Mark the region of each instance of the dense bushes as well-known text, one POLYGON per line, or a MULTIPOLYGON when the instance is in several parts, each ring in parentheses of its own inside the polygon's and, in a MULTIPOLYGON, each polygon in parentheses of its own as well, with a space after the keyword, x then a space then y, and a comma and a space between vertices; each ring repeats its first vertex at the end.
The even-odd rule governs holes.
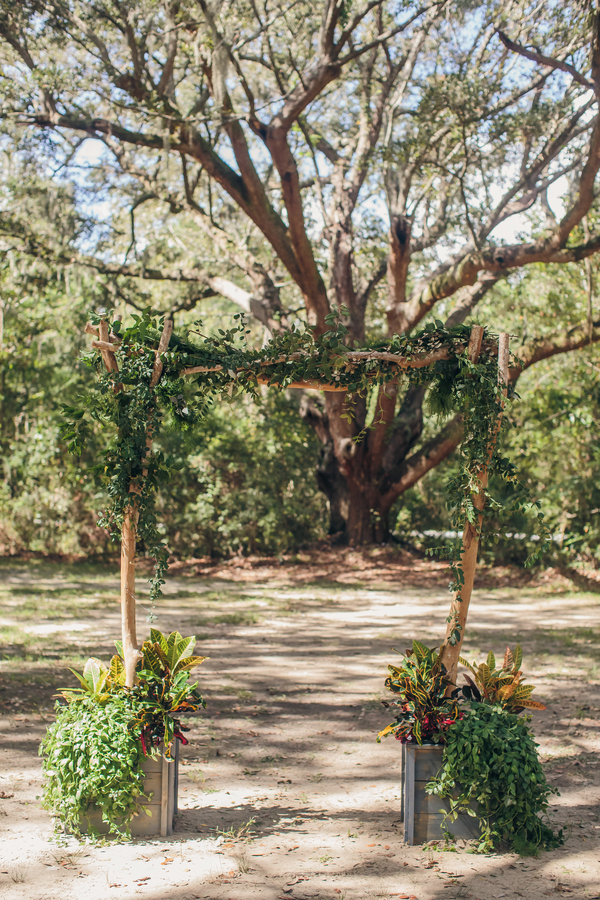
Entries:
MULTIPOLYGON (((0 555, 31 551, 47 554, 101 554, 115 549, 95 522, 104 497, 101 475, 90 470, 104 439, 100 427, 95 430, 89 456, 78 459, 68 454, 58 435, 63 403, 76 405, 83 386, 94 374, 79 359, 89 340, 82 334, 89 308, 107 301, 106 285, 87 275, 15 258, 0 268, 0 285, 4 306, 4 343, 0 353, 0 555)), ((166 492, 159 497, 160 516, 170 548, 180 556, 287 552, 323 536, 328 528, 326 499, 317 490, 314 469, 318 451, 318 440, 297 414, 297 398, 270 391, 259 408, 247 399, 211 407, 205 419, 183 436, 166 434, 163 450, 176 463, 166 492)), ((600 355, 595 347, 537 364, 517 384, 523 400, 510 407, 513 428, 503 437, 505 447, 534 496, 538 496, 555 541, 551 555, 600 561, 600 452, 597 437, 600 420, 600 355)), ((444 487, 453 462, 449 461, 431 472, 397 504, 395 536, 423 546, 440 543, 440 539, 413 534, 448 529, 444 487)), ((502 525, 490 519, 482 549, 485 558, 521 563, 532 548, 528 541, 505 537, 506 532, 531 535, 536 526, 522 516, 502 525)), ((504 327, 513 327, 515 294, 507 295, 504 327)), ((539 292, 540 315, 551 306, 546 288, 539 292)), ((214 319, 221 322, 228 309, 214 319)), ((533 301, 528 298, 530 319, 533 301)))
MULTIPOLYGON (((600 446, 596 438, 600 428, 600 380, 584 354, 578 357, 561 357, 541 364, 518 382, 522 400, 512 405, 509 412, 510 429, 504 434, 502 448, 518 469, 520 477, 540 503, 548 527, 554 538, 551 548, 545 557, 546 561, 572 561, 580 558, 600 565, 600 446)), ((445 504, 445 484, 455 465, 451 459, 433 471, 398 505, 395 532, 424 548, 443 544, 444 537, 425 535, 426 531, 444 532, 450 528, 450 519, 445 504)), ((530 517, 514 514, 508 523, 497 520, 491 510, 482 541, 482 557, 488 561, 522 564, 536 543, 532 538, 539 530, 530 517)), ((498 497, 504 486, 493 480, 489 490, 498 497)))
MULTIPOLYGON (((0 555, 26 551, 54 554, 106 553, 112 549, 105 532, 95 525, 103 499, 102 473, 91 470, 103 440, 101 428, 95 427, 88 455, 79 459, 69 454, 58 436, 63 404, 74 404, 93 371, 78 360, 88 341, 83 333, 89 302, 80 299, 80 293, 89 298, 95 285, 84 282, 70 294, 55 274, 41 266, 35 296, 26 294, 12 302, 6 314, 4 350, 0 351, 0 448, 2 460, 0 487, 0 555)), ((297 399, 270 391, 260 407, 247 400, 212 406, 200 424, 184 434, 166 434, 163 450, 175 466, 166 492, 158 500, 169 546, 182 556, 244 552, 280 553, 322 536, 327 527, 327 507, 313 476, 318 443, 312 431, 303 424, 297 412, 297 399)))

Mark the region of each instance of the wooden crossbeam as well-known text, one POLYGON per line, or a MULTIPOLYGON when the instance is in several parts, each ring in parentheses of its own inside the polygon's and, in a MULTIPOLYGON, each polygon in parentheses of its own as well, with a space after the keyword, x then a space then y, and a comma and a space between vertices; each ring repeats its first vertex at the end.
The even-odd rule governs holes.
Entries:
MULTIPOLYGON (((420 353, 411 358, 381 351, 351 351, 337 357, 343 359, 347 365, 353 367, 359 363, 378 360, 392 363, 405 370, 425 367, 439 361, 450 359, 454 355, 461 352, 465 349, 465 345, 458 345, 452 355, 447 347, 429 353, 420 353)), ((316 389, 324 391, 347 391, 346 387, 311 380, 293 383, 285 386, 292 388, 299 388, 316 389)), ((195 366, 184 369, 180 372, 180 376, 217 372, 225 370, 221 364, 214 366, 195 366)), ((307 357, 310 354, 294 353, 286 357, 281 357, 275 360, 261 361, 259 365, 263 368, 307 357)), ((236 374, 252 372, 252 367, 240 367, 235 370, 236 374)), ((257 375, 257 381, 262 384, 275 384, 263 376, 257 375)), ((96 346, 100 342, 91 342, 96 346)))
POLYGON ((99 324, 98 329, 99 339, 98 343, 104 344, 104 349, 101 349, 102 358, 108 371, 113 371, 118 372, 118 365, 111 345, 109 341, 109 329, 107 321, 102 319, 99 324))
MULTIPOLYGON (((285 385, 286 389, 301 389, 316 390, 326 392, 347 392, 348 388, 344 386, 330 384, 326 384, 316 381, 308 380, 306 381, 293 382, 285 385)), ((273 386, 277 386, 276 383, 271 382, 270 377, 258 375, 256 380, 260 384, 273 386)))

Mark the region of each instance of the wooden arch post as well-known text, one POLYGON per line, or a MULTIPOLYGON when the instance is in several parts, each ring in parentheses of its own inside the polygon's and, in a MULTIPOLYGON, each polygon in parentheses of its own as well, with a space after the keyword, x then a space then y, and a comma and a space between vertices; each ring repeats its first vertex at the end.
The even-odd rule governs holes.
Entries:
MULTIPOLYGON (((448 672, 450 680, 448 690, 449 694, 456 684, 458 663, 461 651, 470 601, 474 583, 485 502, 485 493, 488 483, 488 467, 494 451, 501 425, 504 405, 503 401, 501 411, 488 448, 487 457, 478 476, 479 488, 473 499, 473 503, 479 514, 476 523, 466 522, 463 533, 463 549, 461 555, 461 563, 464 579, 463 587, 457 591, 451 605, 444 643, 441 652, 441 660, 448 672), (450 643, 451 635, 458 629, 458 638, 455 643, 450 643)), ((498 379, 505 399, 508 390, 509 338, 508 333, 501 333, 499 337, 498 350, 498 379)), ((484 329, 480 326, 473 326, 468 350, 470 360, 475 363, 479 357, 484 329)))
MULTIPOLYGON (((135 583, 136 561, 137 528, 139 517, 139 502, 137 498, 141 493, 140 485, 132 483, 128 489, 133 499, 124 512, 121 540, 120 583, 121 618, 123 654, 127 687, 133 687, 135 682, 135 670, 140 654, 137 641, 136 618, 136 587, 135 583)), ((113 348, 121 341, 116 335, 110 335, 107 322, 102 319, 97 330, 90 323, 86 327, 86 332, 98 335, 98 340, 92 342, 92 347, 100 350, 107 371, 119 371, 113 348)), ((153 390, 159 382, 163 369, 162 355, 168 348, 173 329, 173 321, 166 318, 156 354, 149 386, 153 390)), ((153 436, 150 422, 146 434, 146 447, 142 463, 142 479, 146 478, 148 469, 143 466, 151 453, 153 436)), ((122 390, 122 385, 116 384, 114 390, 122 390)))

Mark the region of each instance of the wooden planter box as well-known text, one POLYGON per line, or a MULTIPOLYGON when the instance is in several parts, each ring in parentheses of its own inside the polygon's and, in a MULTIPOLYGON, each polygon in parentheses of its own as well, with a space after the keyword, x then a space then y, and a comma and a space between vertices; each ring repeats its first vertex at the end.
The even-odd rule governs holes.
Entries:
POLYGON ((450 808, 448 799, 426 793, 425 785, 434 778, 442 765, 443 757, 443 748, 438 745, 405 745, 402 749, 403 772, 402 785, 402 800, 405 843, 412 845, 419 844, 434 840, 444 839, 444 831, 450 832, 454 837, 469 840, 477 839, 480 835, 478 819, 462 813, 454 822, 447 821, 443 829, 442 824, 444 816, 440 810, 450 808))
MULTIPOLYGON (((131 834, 135 837, 168 836, 173 833, 173 819, 178 810, 179 743, 176 739, 174 758, 173 762, 168 762, 162 753, 159 757, 145 759, 142 765, 144 773, 144 794, 153 794, 150 800, 143 803, 152 815, 148 816, 143 810, 132 818, 130 825, 131 834)), ((101 813, 96 807, 91 807, 81 819, 81 832, 85 834, 91 829, 101 834, 107 834, 109 830, 108 824, 102 820, 101 813)))

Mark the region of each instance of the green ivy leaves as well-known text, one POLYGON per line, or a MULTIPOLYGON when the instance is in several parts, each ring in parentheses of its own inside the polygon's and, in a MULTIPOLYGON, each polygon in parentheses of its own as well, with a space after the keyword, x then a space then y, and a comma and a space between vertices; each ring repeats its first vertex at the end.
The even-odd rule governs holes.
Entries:
POLYGON ((139 812, 144 799, 142 763, 144 756, 141 743, 128 726, 135 712, 135 704, 132 698, 124 694, 113 695, 102 705, 92 694, 86 694, 77 701, 64 706, 56 705, 57 717, 49 729, 40 747, 45 778, 43 806, 58 816, 70 831, 79 835, 86 814, 93 806, 101 811, 103 821, 109 824, 109 833, 129 836, 128 825, 134 814, 139 812))
POLYGON ((557 835, 540 816, 548 809, 549 797, 558 792, 547 783, 537 752, 537 747, 526 719, 505 711, 499 706, 473 702, 465 716, 454 723, 445 735, 443 766, 437 777, 426 788, 428 792, 450 799, 450 812, 447 818, 450 828, 457 815, 464 812, 478 817, 482 828, 479 850, 487 853, 504 841, 518 853, 535 854, 540 849, 553 849, 564 843, 562 829, 557 835))

